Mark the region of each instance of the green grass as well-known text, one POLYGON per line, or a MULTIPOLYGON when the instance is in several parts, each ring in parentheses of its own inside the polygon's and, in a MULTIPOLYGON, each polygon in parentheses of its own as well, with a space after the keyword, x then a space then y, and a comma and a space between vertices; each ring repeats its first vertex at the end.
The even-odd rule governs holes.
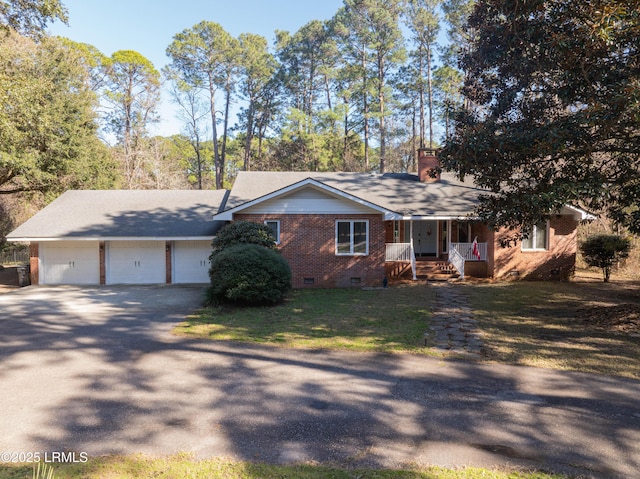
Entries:
MULTIPOLYGON (((640 379, 640 338, 602 328, 584 321, 586 313, 599 310, 606 318, 610 306, 640 305, 640 283, 628 281, 605 284, 605 282, 529 282, 458 284, 451 286, 465 289, 474 310, 483 339, 483 360, 487 361, 615 375, 640 379)), ((427 331, 434 299, 434 287, 422 283, 400 285, 382 290, 343 289, 294 291, 285 303, 277 306, 260 308, 217 307, 204 309, 174 330, 178 334, 210 339, 264 343, 292 348, 335 349, 369 352, 409 353, 442 356, 442 352, 424 346, 424 336, 427 331)))
MULTIPOLYGON (((550 475, 536 472, 502 471, 477 468, 467 468, 454 470, 435 467, 400 470, 344 469, 313 465, 292 465, 288 466, 259 464, 218 459, 198 461, 186 454, 162 458, 151 458, 139 455, 131 456, 111 456, 92 459, 85 463, 75 464, 54 464, 55 479, 196 479, 327 479, 476 479, 559 479, 565 476, 550 475)), ((0 464, 0 479, 32 479, 33 465, 12 465, 0 464)))
POLYGON ((611 331, 587 320, 595 314, 606 321, 612 310, 626 304, 632 306, 640 304, 640 284, 632 282, 609 283, 593 282, 517 282, 511 283, 464 285, 483 334, 485 361, 614 375, 640 379, 640 338, 627 333, 611 331))
POLYGON ((290 348, 343 349, 357 351, 430 353, 429 349, 424 347, 424 334, 427 330, 433 296, 433 289, 423 284, 417 284, 377 290, 346 289, 324 290, 296 290, 282 305, 257 308, 224 307, 206 308, 175 329, 174 333, 220 340, 230 340, 272 344, 290 348))

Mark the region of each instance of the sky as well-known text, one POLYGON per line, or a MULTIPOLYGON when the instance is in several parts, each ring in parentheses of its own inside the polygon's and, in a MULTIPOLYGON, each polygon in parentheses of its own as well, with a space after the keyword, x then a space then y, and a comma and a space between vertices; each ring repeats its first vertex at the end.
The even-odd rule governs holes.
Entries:
MULTIPOLYGON (((271 46, 275 38, 274 31, 284 29, 293 33, 311 20, 326 20, 332 17, 343 4, 342 0, 146 0, 61 0, 68 11, 69 26, 57 22, 48 29, 51 34, 66 37, 72 40, 92 45, 108 57, 117 50, 134 50, 150 60, 159 71, 168 63, 165 51, 175 35, 204 20, 218 23, 235 38, 242 33, 251 33, 263 35, 271 46)), ((175 108, 165 93, 160 110, 161 122, 153 128, 152 133, 167 136, 180 133, 180 125, 175 116, 175 108)))

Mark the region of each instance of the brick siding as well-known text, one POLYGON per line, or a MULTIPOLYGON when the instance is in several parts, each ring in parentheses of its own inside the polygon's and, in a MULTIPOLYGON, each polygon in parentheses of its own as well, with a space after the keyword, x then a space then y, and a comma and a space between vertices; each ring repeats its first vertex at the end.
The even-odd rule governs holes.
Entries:
POLYGON ((520 243, 509 248, 500 247, 500 239, 510 233, 506 230, 500 230, 494 234, 495 240, 488 245, 494 250, 494 259, 493 264, 489 264, 488 274, 497 279, 523 279, 550 280, 567 279, 574 273, 577 248, 577 231, 578 221, 568 214, 551 217, 549 228, 548 249, 543 251, 523 251, 520 243))
POLYGON ((30 283, 33 285, 39 285, 39 242, 32 242, 29 247, 30 251, 30 283))
POLYGON ((384 222, 381 215, 273 215, 238 214, 233 218, 237 221, 243 220, 262 223, 266 220, 279 220, 281 235, 279 249, 289 264, 292 272, 293 288, 306 288, 310 287, 323 288, 373 286, 381 286, 385 273, 385 241, 384 222), (336 242, 335 233, 335 220, 369 220, 369 254, 365 256, 339 256, 335 254, 336 242))
POLYGON ((104 241, 100 241, 99 244, 99 285, 106 285, 106 244, 104 241))

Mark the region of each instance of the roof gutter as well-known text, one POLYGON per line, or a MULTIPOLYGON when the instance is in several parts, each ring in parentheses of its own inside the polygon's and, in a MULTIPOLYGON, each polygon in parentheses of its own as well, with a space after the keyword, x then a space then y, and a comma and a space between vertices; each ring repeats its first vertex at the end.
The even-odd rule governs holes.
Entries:
POLYGON ((72 241, 184 241, 213 240, 215 236, 211 235, 212 236, 164 236, 142 237, 117 237, 113 236, 107 237, 76 237, 72 236, 58 237, 7 237, 6 240, 10 242, 49 242, 72 241))

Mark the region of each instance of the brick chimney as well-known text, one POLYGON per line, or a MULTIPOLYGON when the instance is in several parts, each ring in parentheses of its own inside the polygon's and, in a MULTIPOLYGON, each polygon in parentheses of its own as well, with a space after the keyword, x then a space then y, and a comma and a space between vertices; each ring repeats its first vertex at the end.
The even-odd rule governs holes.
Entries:
POLYGON ((440 163, 437 154, 437 149, 431 148, 420 148, 418 151, 418 173, 419 181, 422 182, 431 183, 440 181, 441 177, 439 169, 440 163), (434 177, 432 172, 436 172, 434 177))

